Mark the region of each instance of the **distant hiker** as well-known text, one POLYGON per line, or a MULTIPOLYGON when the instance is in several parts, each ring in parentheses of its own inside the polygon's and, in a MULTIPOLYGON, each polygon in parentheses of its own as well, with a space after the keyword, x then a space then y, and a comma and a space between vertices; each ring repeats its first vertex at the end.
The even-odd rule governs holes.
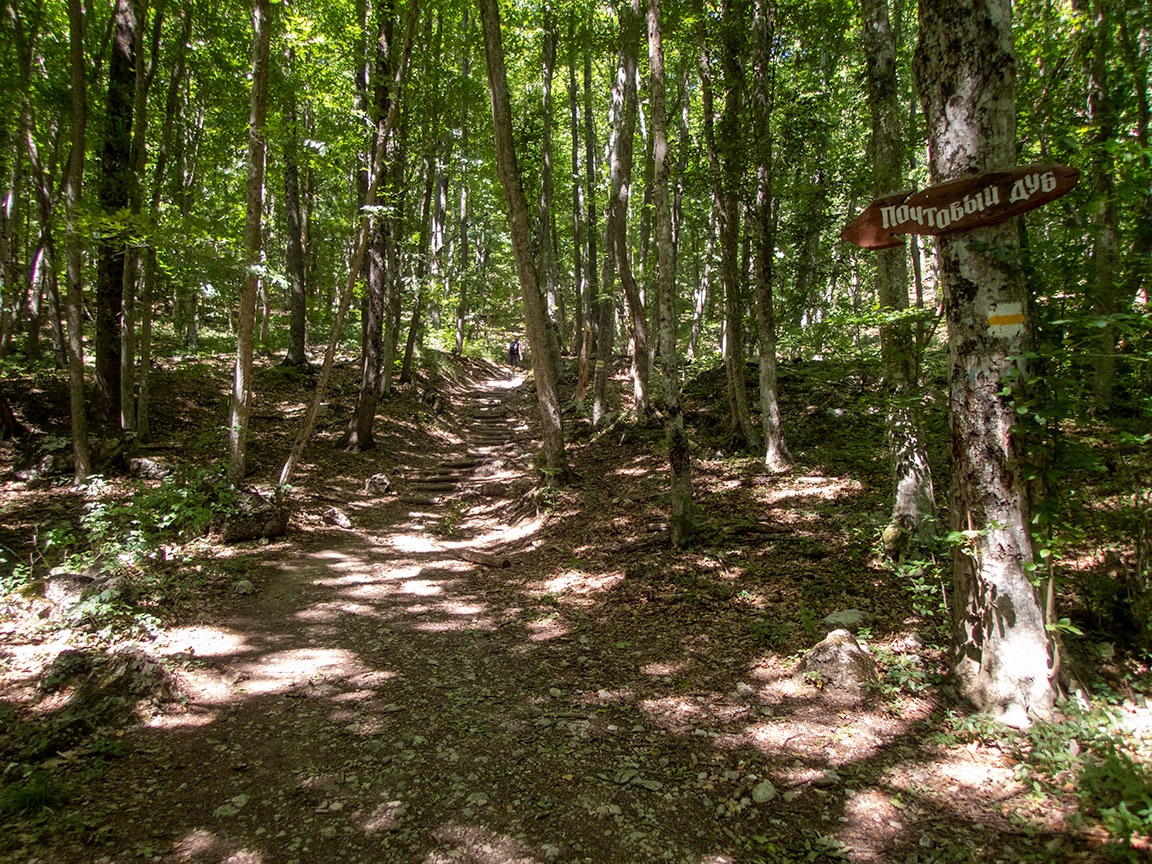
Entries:
POLYGON ((521 360, 521 352, 519 339, 517 338, 510 343, 508 351, 509 362, 512 367, 518 368, 521 360))

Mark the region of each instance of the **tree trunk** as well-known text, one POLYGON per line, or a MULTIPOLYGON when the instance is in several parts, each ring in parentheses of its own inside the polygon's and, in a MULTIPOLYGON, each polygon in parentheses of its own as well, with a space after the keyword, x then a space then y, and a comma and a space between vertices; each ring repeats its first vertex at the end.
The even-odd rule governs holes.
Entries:
POLYGON ((265 183, 264 176, 266 142, 265 127, 270 51, 270 0, 255 0, 253 11, 254 34, 250 115, 248 127, 248 166, 246 196, 245 251, 244 257, 246 269, 245 281, 240 300, 237 334, 237 355, 230 407, 229 429, 228 478, 233 485, 239 485, 244 477, 247 430, 251 404, 251 387, 255 309, 259 284, 256 268, 260 260, 265 183))
POLYGON ((740 220, 739 189, 743 171, 741 121, 745 85, 744 74, 740 59, 743 55, 743 34, 746 28, 743 0, 725 0, 720 26, 724 80, 726 94, 724 107, 716 133, 713 129, 713 91, 707 53, 702 56, 705 132, 712 179, 713 202, 716 213, 720 246, 720 272, 724 293, 725 328, 724 353, 734 434, 748 447, 755 450, 760 449, 759 434, 751 420, 744 377, 743 320, 744 305, 740 261, 740 220))
MULTIPOLYGON (((940 277, 948 323, 952 461, 951 526, 958 541, 953 548, 954 588, 950 599, 953 630, 952 668, 962 694, 980 708, 1019 726, 1052 713, 1058 670, 1056 646, 1047 633, 1045 615, 1025 567, 1033 562, 1029 507, 1011 394, 1027 371, 1019 358, 1031 343, 1024 280, 1004 262, 1018 246, 1018 225, 1015 220, 938 239, 940 277)), ((1015 60, 1012 44, 1010 0, 922 0, 915 72, 928 131, 931 179, 934 185, 972 173, 1014 165, 1016 154, 1015 60)))
POLYGON ((67 313, 68 335, 69 389, 75 483, 82 483, 91 475, 92 466, 87 433, 86 400, 84 391, 82 265, 83 246, 79 228, 77 210, 80 204, 84 169, 87 113, 85 76, 87 65, 84 53, 84 17, 81 0, 68 0, 69 25, 72 143, 65 188, 67 313))
MULTIPOLYGON (((1116 52, 1112 40, 1113 23, 1110 2, 1079 0, 1073 6, 1088 19, 1083 31, 1087 86, 1088 123, 1093 127, 1090 180, 1092 185, 1088 218, 1094 228, 1091 259, 1094 278, 1089 281, 1089 295, 1095 315, 1106 317, 1124 311, 1128 303, 1119 274, 1120 253, 1119 206, 1115 181, 1116 167, 1112 150, 1117 134, 1117 108, 1109 79, 1109 68, 1116 52)), ((1092 355, 1092 394, 1098 410, 1107 411, 1112 407, 1116 368, 1118 329, 1109 321, 1099 331, 1100 342, 1092 355)))
MULTIPOLYGON (((391 216, 382 213, 373 218, 368 256, 367 284, 362 309, 362 331, 361 386, 345 439, 346 447, 361 451, 374 447, 374 421, 380 393, 380 378, 383 359, 383 338, 388 299, 389 265, 390 247, 392 243, 391 216)), ((383 163, 373 165, 373 174, 383 178, 385 191, 380 196, 385 199, 392 191, 390 164, 393 153, 391 142, 393 130, 387 123, 393 99, 399 95, 391 93, 394 0, 383 0, 378 7, 374 101, 375 131, 374 149, 383 163)))
MULTIPOLYGON (((694 361, 699 350, 699 342, 707 311, 709 292, 712 280, 715 241, 716 237, 715 225, 716 223, 714 205, 710 212, 707 224, 707 235, 703 257, 702 273, 700 273, 700 259, 694 256, 697 276, 694 280, 692 325, 689 340, 688 357, 694 361)), ((694 233, 694 246, 698 250, 698 242, 696 242, 694 233)))
POLYGON ((401 241, 403 234, 406 206, 406 186, 404 180, 407 157, 407 121, 409 114, 405 112, 399 135, 394 148, 391 163, 391 174, 390 191, 393 201, 391 208, 392 215, 388 222, 389 231, 387 288, 385 300, 385 323, 382 347, 382 365, 380 379, 380 396, 390 396, 398 342, 403 293, 401 241))
POLYGON ((164 118, 154 171, 149 210, 149 226, 152 233, 148 240, 145 262, 139 353, 139 385, 137 399, 137 435, 142 442, 150 440, 150 423, 149 419, 152 324, 152 303, 155 293, 157 266, 157 255, 155 233, 159 226, 159 205, 165 181, 169 152, 172 146, 172 138, 180 88, 184 78, 187 46, 191 36, 194 3, 187 2, 182 12, 181 34, 176 45, 176 55, 166 97, 164 118))
MULTIPOLYGON (((99 202, 103 217, 119 223, 124 209, 129 207, 134 179, 131 153, 134 94, 136 87, 137 12, 133 0, 117 0, 109 75, 107 105, 102 156, 99 202)), ((102 419, 112 421, 121 417, 121 323, 127 231, 118 225, 103 234, 99 243, 96 303, 94 411, 102 419)))
MULTIPOLYGON (((465 340, 469 298, 468 293, 470 258, 467 217, 468 213, 468 130, 470 125, 468 114, 468 100, 463 100, 460 109, 460 124, 461 146, 460 171, 459 227, 460 241, 460 272, 456 275, 459 283, 456 322, 456 337, 455 350, 458 355, 462 353, 465 340)), ((467 88, 470 79, 471 65, 471 52, 466 41, 462 47, 460 67, 463 84, 467 88)), ((470 33, 471 23, 467 4, 464 5, 462 30, 466 38, 470 33)), ((444 177, 445 197, 447 190, 447 177, 444 177)))
MULTIPOLYGON (((894 493, 891 523, 884 534, 890 547, 905 531, 924 544, 933 534, 934 496, 926 449, 920 433, 917 378, 913 332, 907 321, 894 320, 881 325, 880 334, 887 402, 887 432, 894 493)), ((874 197, 888 196, 904 188, 904 148, 896 66, 897 48, 890 23, 888 0, 862 0, 862 18, 868 95, 872 116, 872 134, 869 154, 874 176, 874 197)), ((896 314, 908 309, 908 275, 904 246, 877 251, 876 291, 882 316, 896 314)))
POLYGON ((759 386, 761 410, 761 425, 765 441, 765 467, 771 472, 782 472, 791 469, 791 456, 787 447, 778 402, 776 340, 773 287, 776 217, 772 196, 773 156, 771 129, 774 108, 772 43, 775 23, 775 7, 771 0, 754 0, 753 19, 751 31, 753 46, 753 112, 756 132, 757 186, 755 209, 755 290, 759 360, 759 386))
MULTIPOLYGON (((415 277, 417 291, 403 356, 400 380, 402 384, 411 380, 413 360, 421 326, 426 293, 425 284, 428 278, 430 249, 431 206, 433 189, 436 178, 436 160, 430 149, 425 155, 423 171, 424 175, 421 199, 421 215, 415 277)), ((428 130, 430 118, 426 117, 425 128, 425 141, 428 142, 428 130)))
POLYGON ((682 545, 690 535, 692 514, 691 458, 681 405, 676 341, 678 320, 676 299, 671 209, 669 200, 667 123, 665 101, 664 58, 659 0, 648 0, 647 13, 650 83, 650 99, 653 170, 652 196, 656 249, 655 283, 659 320, 661 371, 671 474, 670 519, 670 540, 674 546, 682 545))
MULTIPOLYGON (((584 227, 583 222, 583 188, 580 178, 580 154, 579 109, 576 70, 575 9, 570 12, 568 35, 569 43, 568 76, 567 83, 570 119, 571 149, 570 172, 571 176, 573 241, 574 325, 571 353, 580 355, 586 360, 581 366, 581 379, 587 382, 586 353, 582 350, 585 326, 585 306, 587 294, 587 279, 584 271, 583 254, 584 227)), ((582 401, 582 392, 577 401, 582 401)))
MULTIPOLYGON (((335 358, 336 350, 370 239, 371 212, 375 205, 377 189, 383 178, 387 139, 395 123, 400 100, 393 100, 378 138, 372 163, 375 167, 371 179, 365 189, 357 241, 349 263, 347 278, 343 290, 340 294, 329 340, 314 393, 291 451, 281 471, 278 498, 282 498, 284 491, 292 479, 297 466, 314 428, 316 418, 326 393, 327 384, 335 358)), ((419 5, 415 0, 410 0, 408 12, 404 49, 393 79, 392 90, 397 93, 401 91, 407 75, 419 5)))
MULTIPOLYGON (((145 171, 147 152, 147 96, 157 70, 164 19, 164 4, 161 0, 154 13, 148 59, 146 63, 143 42, 143 21, 147 4, 142 2, 140 10, 141 21, 136 34, 136 71, 133 137, 131 155, 131 176, 130 209, 133 233, 137 231, 143 206, 142 186, 140 180, 145 171)), ((136 317, 136 303, 140 264, 140 243, 134 240, 126 247, 122 289, 120 402, 121 406, 120 422, 123 429, 134 432, 138 429, 136 356, 137 350, 136 317)))
POLYGON ((511 108, 504 59, 497 0, 479 0, 493 118, 494 140, 498 171, 504 191, 509 214, 509 226, 521 289, 525 320, 540 413, 546 481, 551 484, 567 483, 569 470, 566 462, 560 406, 554 371, 548 359, 547 324, 531 247, 530 214, 521 183, 513 141, 511 108))
MULTIPOLYGON (((638 0, 619 4, 620 28, 620 49, 616 80, 612 92, 609 180, 609 198, 606 212, 607 240, 623 291, 630 323, 631 355, 634 406, 638 420, 646 418, 650 410, 648 398, 648 323, 644 303, 634 277, 629 250, 627 220, 633 162, 633 144, 637 112, 636 76, 640 38, 643 24, 638 0)), ((606 289, 610 279, 604 278, 606 289)))
MULTIPOLYGON (((585 188, 587 253, 584 258, 587 277, 587 314, 591 320, 584 339, 595 339, 595 367, 593 371, 593 402, 592 421, 594 426, 599 424, 606 411, 606 395, 612 339, 611 300, 601 296, 597 267, 598 262, 597 241, 600 232, 597 226, 596 181, 596 140, 591 91, 591 50, 586 37, 582 71, 585 136, 584 183, 585 188)), ((590 348, 582 348, 582 354, 591 353, 590 348)), ((609 283, 604 289, 606 294, 610 287, 610 269, 609 283)))
POLYGON ((1152 41, 1149 26, 1150 22, 1146 18, 1140 30, 1134 37, 1126 15, 1120 23, 1120 53, 1133 80, 1137 104, 1136 138, 1143 152, 1142 167, 1146 178, 1142 197, 1135 214, 1133 235, 1125 261, 1126 279, 1126 296, 1134 302, 1143 286, 1145 306, 1152 305, 1152 153, 1149 134, 1150 116, 1148 73, 1152 55, 1149 45, 1152 41))
POLYGON ((289 342, 283 365, 300 368, 307 365, 307 293, 299 176, 297 100, 296 95, 296 60, 294 47, 289 44, 284 54, 285 99, 284 106, 284 144, 283 149, 286 232, 285 267, 288 286, 289 342))
POLYGON ((542 85, 542 106, 543 128, 541 140, 542 173, 536 232, 537 270, 542 280, 547 312, 549 356, 558 378, 562 368, 560 362, 561 349, 560 338, 562 323, 557 293, 559 289, 551 239, 553 218, 553 194, 552 85, 555 69, 557 36, 554 16, 549 1, 545 0, 543 12, 542 85))

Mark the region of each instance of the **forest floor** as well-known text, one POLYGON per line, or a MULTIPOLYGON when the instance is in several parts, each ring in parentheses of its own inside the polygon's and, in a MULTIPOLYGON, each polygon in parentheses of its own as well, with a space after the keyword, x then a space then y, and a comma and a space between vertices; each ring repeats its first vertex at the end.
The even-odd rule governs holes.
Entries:
MULTIPOLYGON (((170 542, 135 578, 142 583, 132 605, 67 619, 44 598, 42 580, 6 596, 0 630, 0 758, 10 793, 0 821, 0 862, 474 862, 889 862, 1100 861, 1149 854, 1145 837, 1120 846, 1084 796, 1076 765, 1085 734, 1010 737, 948 701, 938 569, 910 571, 882 561, 875 542, 886 516, 886 461, 877 448, 879 417, 858 409, 838 381, 786 397, 797 470, 768 476, 758 461, 701 444, 693 468, 699 528, 693 545, 673 553, 655 541, 666 509, 667 473, 660 428, 620 423, 601 435, 573 417, 569 454, 577 481, 559 491, 538 485, 535 396, 520 373, 484 361, 444 361, 439 372, 382 403, 376 449, 352 454, 337 446, 355 391, 355 363, 339 368, 328 411, 294 484, 290 528, 280 539, 225 545, 215 536, 170 542), (59 657, 107 658, 127 643, 158 664, 160 685, 128 724, 93 724, 69 736, 68 705, 81 688, 59 657), (880 685, 861 705, 831 701, 815 679, 794 675, 800 653, 822 639, 824 616, 854 607, 872 615, 858 637, 879 663, 880 685), (1060 763, 1042 772, 1028 756, 1043 750, 1060 763)), ((156 439, 172 444, 172 459, 205 464, 217 455, 229 361, 159 373, 156 439)), ((269 365, 261 368, 249 448, 256 485, 275 479, 311 386, 309 378, 269 365)), ((24 482, 9 475, 3 487, 2 542, 26 556, 30 534, 78 517, 87 499, 68 484, 24 482)), ((1116 716, 1144 760, 1152 743, 1152 704, 1131 683, 1137 660, 1113 659, 1116 716)), ((715 395, 723 393, 722 369, 697 376, 686 395, 696 440, 719 442, 715 395)), ((128 493, 128 481, 110 479, 104 494, 128 493)))

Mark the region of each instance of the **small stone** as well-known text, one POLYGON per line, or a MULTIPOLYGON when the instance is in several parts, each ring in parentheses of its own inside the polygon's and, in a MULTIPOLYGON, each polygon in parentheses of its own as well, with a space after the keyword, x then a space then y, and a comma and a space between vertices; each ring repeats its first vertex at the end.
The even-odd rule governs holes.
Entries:
POLYGON ((770 781, 764 780, 752 789, 752 800, 758 804, 763 804, 773 799, 776 795, 776 790, 774 786, 770 781))
POLYGON ((833 786, 841 782, 841 777, 835 769, 829 768, 819 777, 813 781, 813 785, 819 788, 824 788, 833 786))
POLYGON ((483 806, 489 804, 489 798, 484 792, 474 792, 469 794, 466 800, 469 804, 473 804, 479 806, 483 806))
POLYGON ((251 581, 246 579, 241 579, 234 584, 234 593, 238 595, 250 595, 255 593, 255 587, 251 581))
POLYGON ((554 698, 561 698, 563 695, 563 691, 555 687, 553 687, 548 690, 550 696, 554 698))
POLYGON ((221 818, 225 818, 237 815, 240 809, 230 804, 224 804, 216 808, 213 812, 214 817, 221 818))
POLYGON ((743 681, 736 684, 735 690, 738 695, 745 697, 753 695, 755 691, 753 687, 743 681))

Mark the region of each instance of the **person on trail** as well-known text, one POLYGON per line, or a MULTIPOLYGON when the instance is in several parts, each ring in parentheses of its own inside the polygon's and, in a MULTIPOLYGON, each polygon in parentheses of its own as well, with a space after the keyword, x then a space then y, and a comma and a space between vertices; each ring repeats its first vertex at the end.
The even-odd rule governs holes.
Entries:
POLYGON ((518 368, 521 360, 521 356, 520 343, 518 337, 510 343, 508 351, 509 363, 514 368, 518 368))

